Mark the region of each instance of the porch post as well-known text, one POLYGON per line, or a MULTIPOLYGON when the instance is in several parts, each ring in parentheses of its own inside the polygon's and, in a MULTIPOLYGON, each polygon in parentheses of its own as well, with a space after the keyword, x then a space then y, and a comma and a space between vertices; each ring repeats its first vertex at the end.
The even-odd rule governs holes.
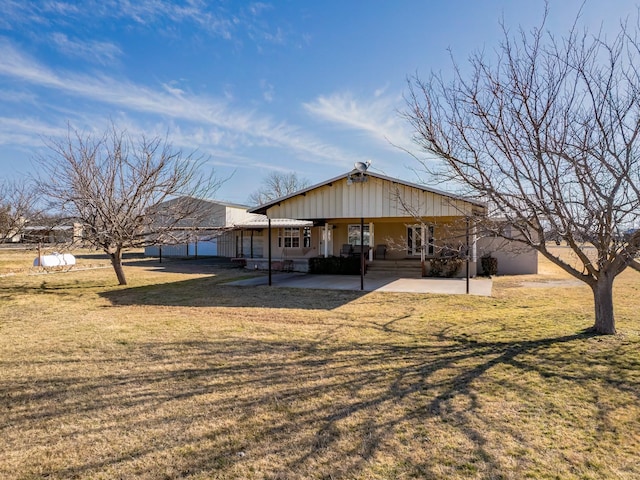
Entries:
POLYGON ((360 290, 364 290, 364 271, 365 267, 364 252, 364 247, 363 243, 364 237, 364 220, 361 216, 360 227, 360 271, 361 281, 360 290))
POLYGON ((271 237, 272 229, 271 224, 271 220, 269 217, 268 222, 268 285, 271 286, 272 284, 272 269, 271 265, 272 255, 272 242, 271 237))
POLYGON ((254 230, 251 230, 250 245, 250 258, 254 258, 254 243, 253 245, 254 239, 254 230))
POLYGON ((374 223, 370 221, 369 226, 369 257, 369 261, 373 261, 374 250, 375 242, 374 227, 374 223))
POLYGON ((470 256, 469 239, 470 235, 469 228, 469 218, 467 215, 466 222, 466 250, 465 254, 466 260, 466 294, 470 294, 470 256))
POLYGON ((328 257, 328 253, 329 233, 328 224, 329 223, 325 222, 324 227, 324 257, 326 258, 328 257))
MULTIPOLYGON (((427 248, 428 248, 427 244, 429 236, 428 233, 429 226, 425 224, 424 220, 422 217, 420 220, 420 250, 421 272, 421 277, 427 277, 426 271, 427 272, 426 262, 427 248)), ((414 239, 414 245, 415 241, 414 239)), ((415 251, 415 245, 414 246, 415 251)))

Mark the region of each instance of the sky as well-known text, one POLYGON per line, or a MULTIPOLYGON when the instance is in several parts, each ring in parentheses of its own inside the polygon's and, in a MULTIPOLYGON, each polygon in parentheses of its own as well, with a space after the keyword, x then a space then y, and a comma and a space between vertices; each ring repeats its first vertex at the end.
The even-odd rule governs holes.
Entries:
MULTIPOLYGON (((413 132, 401 115, 406 108, 407 80, 412 77, 426 78, 432 71, 451 76, 452 58, 463 67, 470 55, 481 51, 490 56, 502 38, 501 21, 512 34, 541 25, 545 2, 541 0, 299 0, 293 1, 115 0, 61 1, 0 0, 0 179, 13 179, 32 174, 37 168, 34 158, 51 156, 47 140, 65 138, 69 128, 100 137, 112 124, 134 137, 166 137, 174 148, 203 157, 203 172, 225 180, 215 195, 218 200, 244 204, 270 172, 294 173, 314 184, 349 172, 356 161, 370 161, 372 171, 414 182, 428 181, 414 155, 421 156, 411 139, 413 132)), ((578 23, 592 31, 614 32, 621 19, 637 17, 637 2, 628 0, 549 0, 548 30, 558 37, 566 33, 581 10, 578 23)))

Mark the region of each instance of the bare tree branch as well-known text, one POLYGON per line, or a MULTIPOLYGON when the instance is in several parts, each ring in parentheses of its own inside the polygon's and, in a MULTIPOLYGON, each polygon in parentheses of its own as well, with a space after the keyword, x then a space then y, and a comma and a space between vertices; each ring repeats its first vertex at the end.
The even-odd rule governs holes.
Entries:
POLYGON ((201 175, 202 158, 173 149, 166 139, 142 137, 134 140, 126 131, 118 131, 113 124, 110 130, 98 138, 69 128, 68 137, 63 141, 49 140, 50 155, 38 159, 40 170, 36 183, 38 190, 62 216, 81 222, 84 228, 84 240, 108 254, 111 260, 120 284, 127 284, 121 261, 124 250, 176 239, 186 226, 196 227, 203 214, 199 200, 213 194, 221 183, 213 177, 201 175))
POLYGON ((253 205, 261 205, 270 201, 290 194, 309 186, 309 181, 304 178, 299 178, 295 172, 287 173, 271 172, 262 182, 262 186, 256 191, 250 194, 248 198, 248 202, 253 205))
POLYGON ((12 181, 4 180, 0 180, 0 243, 4 242, 17 240, 21 238, 28 223, 37 213, 36 208, 37 196, 32 184, 25 180, 18 180, 12 181))
POLYGON ((482 53, 471 56, 469 76, 455 65, 453 79, 447 82, 441 75, 433 74, 425 81, 415 77, 409 81, 408 110, 405 115, 415 130, 414 140, 427 154, 441 158, 439 178, 465 187, 465 194, 473 193, 484 198, 491 209, 490 216, 502 218, 520 233, 520 237, 554 263, 592 288, 595 302, 595 330, 601 333, 615 333, 612 286, 615 277, 632 263, 640 251, 638 243, 630 240, 623 232, 640 225, 640 72, 637 65, 640 60, 640 45, 637 31, 622 24, 618 35, 611 40, 579 31, 576 23, 566 36, 559 39, 546 32, 544 19, 540 27, 530 32, 519 31, 514 39, 503 26, 503 40, 491 62, 482 53), (572 265, 548 247, 548 239, 563 239, 580 261, 572 265))

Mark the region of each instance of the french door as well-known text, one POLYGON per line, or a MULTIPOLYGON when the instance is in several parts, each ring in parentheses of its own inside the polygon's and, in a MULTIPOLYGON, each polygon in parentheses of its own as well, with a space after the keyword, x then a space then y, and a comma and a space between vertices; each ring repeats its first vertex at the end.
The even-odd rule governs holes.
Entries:
POLYGON ((420 256, 423 249, 425 254, 431 256, 434 254, 434 245, 433 240, 434 230, 434 226, 417 225, 407 226, 407 254, 411 256, 420 256))

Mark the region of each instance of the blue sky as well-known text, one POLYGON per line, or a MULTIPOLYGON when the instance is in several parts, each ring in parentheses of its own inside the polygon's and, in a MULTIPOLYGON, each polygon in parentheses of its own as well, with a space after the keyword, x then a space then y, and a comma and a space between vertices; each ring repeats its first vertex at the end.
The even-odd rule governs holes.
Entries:
MULTIPOLYGON (((42 139, 64 137, 68 125, 87 132, 102 133, 111 121, 133 135, 164 136, 185 152, 196 150, 208 158, 205 166, 222 178, 231 177, 216 194, 219 199, 243 204, 270 171, 296 172, 314 184, 352 169, 354 161, 371 160, 374 171, 416 182, 419 163, 401 148, 413 151, 410 128, 397 113, 403 110, 408 76, 451 71, 449 49, 461 64, 477 49, 490 53, 501 39, 500 18, 514 31, 518 26, 528 29, 540 23, 544 5, 543 0, 511 0, 279 1, 115 0, 63 1, 0 0, 0 178, 14 178, 33 171, 33 158, 47 153, 42 139)), ((580 22, 592 30, 612 31, 623 17, 636 17, 636 2, 627 0, 586 0, 580 22)), ((550 0, 549 30, 560 36, 567 31, 583 0, 550 0)))

